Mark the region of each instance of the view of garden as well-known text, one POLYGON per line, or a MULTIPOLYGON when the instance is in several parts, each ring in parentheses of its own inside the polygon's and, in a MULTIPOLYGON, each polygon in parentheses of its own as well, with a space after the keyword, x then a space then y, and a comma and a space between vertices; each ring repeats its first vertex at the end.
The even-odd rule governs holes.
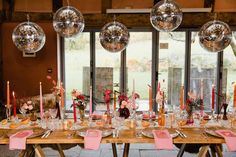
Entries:
MULTIPOLYGON (((179 90, 173 90, 173 88, 179 89, 184 83, 185 43, 185 32, 178 32, 164 33, 160 33, 159 64, 159 81, 161 84, 161 89, 167 92, 167 96, 171 95, 172 99, 167 98, 170 105, 178 105, 179 90), (177 76, 173 71, 172 73, 171 70, 180 69, 177 76)), ((139 93, 141 97, 140 103, 140 110, 148 110, 148 84, 151 85, 151 67, 152 59, 151 61, 152 47, 152 36, 151 32, 136 32, 134 33, 130 32, 130 42, 127 48, 126 55, 127 71, 127 85, 128 95, 131 95, 133 88, 133 79, 135 83, 135 91, 139 93)), ((65 39, 65 74, 66 100, 68 100, 67 109, 70 109, 70 102, 71 98, 70 93, 74 88, 84 93, 88 93, 87 91, 83 91, 83 74, 83 67, 90 67, 90 34, 86 32, 72 38, 65 39)), ((190 83, 190 88, 200 97, 200 87, 196 83, 203 79, 208 79, 204 85, 204 93, 206 109, 210 107, 209 100, 211 96, 210 90, 213 83, 215 83, 216 75, 217 54, 208 52, 201 47, 198 41, 198 37, 196 32, 192 32, 191 55, 191 66, 190 83), (201 74, 198 78, 194 77, 196 73, 201 74)), ((96 52, 95 56, 96 68, 101 67, 109 67, 113 68, 113 90, 119 91, 120 71, 121 58, 120 53, 111 53, 102 48, 99 41, 99 33, 96 33, 96 46, 95 50, 96 52)), ((235 57, 231 47, 229 45, 224 52, 224 69, 227 69, 227 77, 223 77, 227 79, 227 85, 224 90, 228 95, 232 95, 233 91, 232 84, 236 79, 236 57, 235 57)), ((104 91, 106 87, 101 87, 99 93, 104 91)))

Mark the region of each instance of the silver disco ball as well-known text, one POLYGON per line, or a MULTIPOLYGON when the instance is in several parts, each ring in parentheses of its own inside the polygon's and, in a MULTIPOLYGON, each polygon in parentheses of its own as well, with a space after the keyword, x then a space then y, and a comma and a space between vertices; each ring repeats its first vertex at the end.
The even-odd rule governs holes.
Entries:
POLYGON ((199 32, 199 41, 201 46, 205 49, 210 52, 219 52, 223 50, 231 43, 232 37, 232 33, 230 28, 225 22, 215 20, 213 21, 208 22, 202 26, 199 32))
POLYGON ((118 22, 114 21, 113 22, 107 23, 101 30, 100 35, 99 33, 100 42, 103 48, 110 52, 118 52, 124 50, 127 46, 129 42, 130 35, 127 28, 122 24, 118 22))
POLYGON ((81 12, 75 8, 70 6, 65 6, 56 11, 56 12, 53 17, 53 26, 56 32, 63 37, 71 37, 83 31, 84 27, 84 20, 83 16, 81 12))
POLYGON ((38 51, 44 46, 46 38, 43 30, 40 26, 35 23, 31 22, 23 22, 16 26, 16 27, 13 32, 12 37, 13 42, 20 51, 28 53, 34 53, 38 51))
POLYGON ((156 30, 164 32, 169 32, 175 30, 181 24, 183 15, 181 10, 178 5, 174 2, 170 0, 162 0, 153 6, 153 7, 150 14, 150 21, 152 25, 156 30))

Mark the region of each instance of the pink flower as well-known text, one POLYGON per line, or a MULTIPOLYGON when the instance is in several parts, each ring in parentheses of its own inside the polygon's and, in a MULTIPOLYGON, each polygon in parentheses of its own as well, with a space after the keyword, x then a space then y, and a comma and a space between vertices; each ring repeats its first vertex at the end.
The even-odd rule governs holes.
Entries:
POLYGON ((26 103, 24 103, 21 108, 25 110, 29 109, 28 108, 28 104, 26 103))
POLYGON ((33 108, 32 104, 31 106, 30 104, 28 107, 29 110, 32 110, 33 108))

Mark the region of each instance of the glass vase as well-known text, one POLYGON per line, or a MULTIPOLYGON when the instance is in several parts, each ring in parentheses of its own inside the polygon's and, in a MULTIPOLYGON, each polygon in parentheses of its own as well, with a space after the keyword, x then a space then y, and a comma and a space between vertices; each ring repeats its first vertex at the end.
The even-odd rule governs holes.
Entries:
POLYGON ((83 121, 85 117, 85 110, 83 109, 79 109, 80 120, 83 121))

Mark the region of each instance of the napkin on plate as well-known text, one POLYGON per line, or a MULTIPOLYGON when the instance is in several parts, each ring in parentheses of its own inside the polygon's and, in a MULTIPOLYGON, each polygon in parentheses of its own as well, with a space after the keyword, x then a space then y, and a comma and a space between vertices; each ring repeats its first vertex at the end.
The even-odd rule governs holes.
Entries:
POLYGON ((224 137, 227 147, 229 151, 236 151, 236 134, 233 132, 229 130, 216 130, 215 132, 222 136, 223 137, 224 137))
POLYGON ((25 149, 26 147, 26 138, 32 135, 33 134, 33 130, 23 130, 25 131, 21 131, 14 134, 10 136, 10 140, 9 147, 10 150, 19 149, 25 149))
POLYGON ((98 150, 99 148, 102 137, 102 131, 98 130, 90 129, 89 130, 88 129, 84 138, 85 149, 87 149, 98 150))
POLYGON ((156 149, 163 149, 172 150, 173 148, 172 138, 169 133, 168 130, 152 130, 152 132, 154 136, 155 143, 156 149))

